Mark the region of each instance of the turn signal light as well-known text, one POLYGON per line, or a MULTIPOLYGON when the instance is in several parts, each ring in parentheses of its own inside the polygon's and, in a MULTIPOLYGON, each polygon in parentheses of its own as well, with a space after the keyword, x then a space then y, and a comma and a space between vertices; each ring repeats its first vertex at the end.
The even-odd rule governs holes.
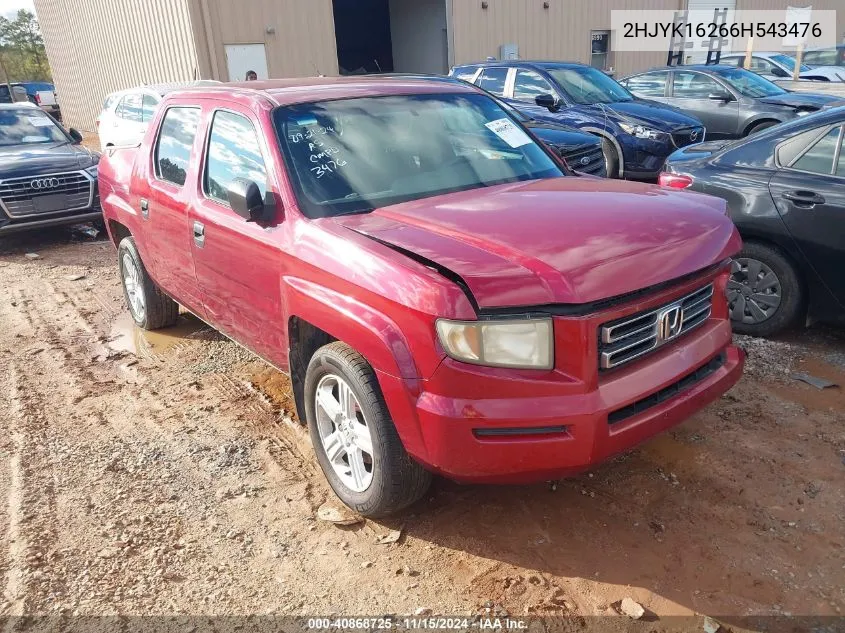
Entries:
POLYGON ((659 175, 658 182, 661 186, 678 189, 684 189, 689 187, 694 183, 693 178, 687 175, 668 172, 661 172, 659 175))

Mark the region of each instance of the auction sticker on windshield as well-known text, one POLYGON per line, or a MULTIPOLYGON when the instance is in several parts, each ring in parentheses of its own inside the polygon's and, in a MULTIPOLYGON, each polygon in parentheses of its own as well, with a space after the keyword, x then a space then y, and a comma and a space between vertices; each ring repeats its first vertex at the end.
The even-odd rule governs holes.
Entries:
POLYGON ((485 124, 485 126, 497 135, 511 147, 516 148, 531 143, 531 138, 523 131, 514 125, 513 122, 506 118, 502 118, 485 124))

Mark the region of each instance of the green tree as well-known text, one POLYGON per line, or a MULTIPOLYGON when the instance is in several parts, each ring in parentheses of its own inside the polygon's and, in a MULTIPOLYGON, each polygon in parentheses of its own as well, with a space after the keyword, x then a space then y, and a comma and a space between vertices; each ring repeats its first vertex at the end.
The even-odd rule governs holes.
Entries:
POLYGON ((8 74, 8 81, 51 81, 51 74, 39 25, 34 14, 22 8, 13 19, 0 17, 0 61, 8 74))

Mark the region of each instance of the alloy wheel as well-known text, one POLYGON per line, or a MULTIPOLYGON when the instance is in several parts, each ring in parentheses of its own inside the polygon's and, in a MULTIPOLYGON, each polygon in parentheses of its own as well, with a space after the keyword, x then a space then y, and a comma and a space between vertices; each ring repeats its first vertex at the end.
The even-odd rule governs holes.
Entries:
POLYGON ((134 260, 129 253, 124 253, 122 257, 123 279, 124 285, 128 299, 130 309, 136 321, 143 321, 146 309, 143 292, 143 285, 140 271, 134 260))
POLYGON ((779 309, 782 299, 782 290, 780 280, 770 267, 763 262, 750 258, 737 258, 732 262, 731 277, 727 284, 727 296, 731 320, 748 324, 759 324, 771 318, 779 309))
POLYGON ((318 383, 315 395, 315 406, 317 426, 324 451, 332 468, 343 484, 353 491, 359 493, 364 491, 372 484, 375 460, 370 429, 358 400, 348 383, 337 374, 327 374, 318 383))

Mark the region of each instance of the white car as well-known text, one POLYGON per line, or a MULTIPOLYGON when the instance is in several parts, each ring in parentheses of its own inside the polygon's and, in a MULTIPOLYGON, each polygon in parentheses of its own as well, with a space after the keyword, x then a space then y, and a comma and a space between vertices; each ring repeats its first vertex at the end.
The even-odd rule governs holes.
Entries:
MULTIPOLYGON (((796 62, 795 58, 783 53, 761 52, 753 52, 751 59, 751 66, 747 69, 772 81, 792 79, 796 62)), ((799 73, 799 79, 806 80, 828 81, 841 82, 845 81, 845 69, 833 66, 825 66, 811 67, 802 63, 799 73)), ((720 56, 720 64, 743 67, 746 55, 742 53, 724 55, 720 56)))
POLYGON ((95 122, 95 128, 99 136, 101 149, 116 146, 132 146, 140 143, 160 101, 171 90, 221 83, 213 80, 202 80, 200 81, 152 85, 143 86, 112 93, 106 97, 102 110, 95 122))

